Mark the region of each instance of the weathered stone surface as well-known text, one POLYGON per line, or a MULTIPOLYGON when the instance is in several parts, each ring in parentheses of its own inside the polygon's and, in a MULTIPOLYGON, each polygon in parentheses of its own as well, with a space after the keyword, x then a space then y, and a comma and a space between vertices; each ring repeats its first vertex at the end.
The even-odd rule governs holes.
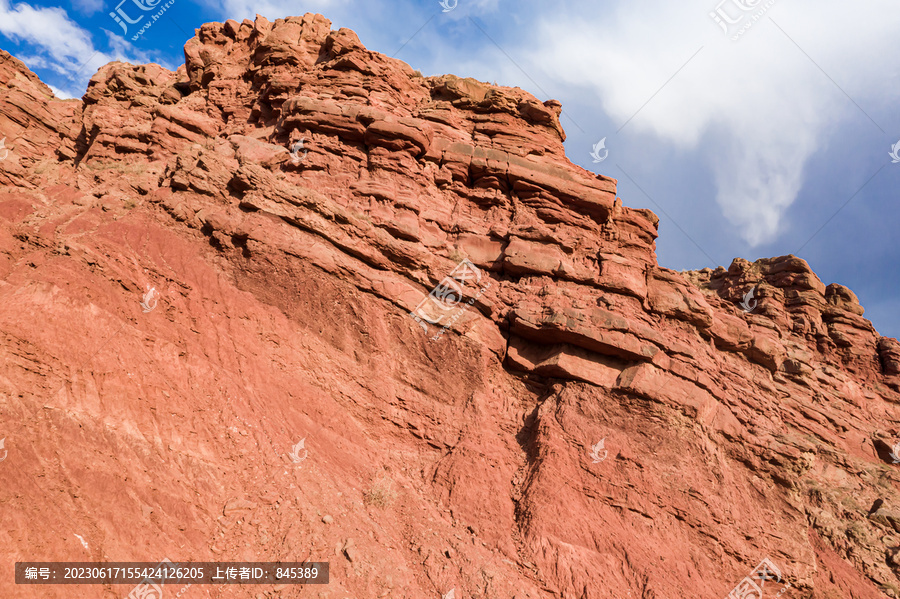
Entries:
POLYGON ((610 389, 614 387, 622 369, 622 363, 577 347, 564 344, 549 346, 540 346, 529 343, 513 335, 510 341, 507 357, 508 362, 513 368, 549 377, 582 381, 610 389))
POLYGON ((772 371, 776 371, 780 369, 784 359, 785 350, 776 338, 770 335, 761 333, 753 335, 750 347, 747 354, 750 359, 764 366, 772 371))
POLYGON ((713 325, 708 329, 709 333, 715 340, 716 346, 727 351, 742 351, 748 349, 751 345, 753 338, 748 324, 744 320, 728 314, 720 313, 715 315, 713 325))
POLYGON ((616 255, 608 254, 600 254, 600 281, 603 286, 620 293, 627 293, 643 300, 647 295, 646 275, 639 265, 635 265, 633 261, 616 255))
POLYGON ((494 241, 483 236, 468 234, 458 236, 457 243, 460 251, 467 255, 470 260, 481 267, 493 270, 499 270, 502 266, 500 260, 503 255, 503 243, 499 241, 494 241))
POLYGON ((512 274, 526 274, 559 275, 564 257, 557 247, 541 244, 531 243, 518 238, 513 238, 504 250, 504 258, 503 265, 505 272, 512 274))
MULTIPOLYGON (((623 330, 610 330, 594 319, 578 313, 541 315, 524 307, 519 307, 512 313, 511 331, 526 338, 549 343, 570 343, 601 354, 632 360, 650 360, 659 350, 657 346, 644 342, 638 337, 623 330)), ((602 314, 601 310, 594 314, 602 314)))
POLYGON ((714 321, 712 311, 703 297, 697 290, 689 286, 684 279, 672 271, 657 268, 652 272, 648 281, 648 300, 653 311, 681 320, 686 321, 702 329, 710 327, 714 321))
POLYGON ((421 156, 430 145, 432 134, 427 124, 415 121, 407 118, 405 122, 383 120, 374 122, 366 128, 364 140, 366 144, 382 146, 394 151, 411 151, 415 157, 421 156))
POLYGON ((848 288, 842 285, 832 283, 826 287, 825 296, 826 300, 829 304, 833 305, 842 310, 861 316, 864 314, 864 309, 859 303, 857 296, 848 288))
POLYGON ((457 597, 571 598, 725 596, 768 554, 792 586, 783 596, 876 598, 900 588, 896 507, 885 502, 898 479, 892 454, 900 432, 900 343, 877 335, 852 290, 822 283, 804 260, 789 255, 680 274, 657 265, 657 216, 622 205, 613 179, 586 171, 566 160, 560 102, 454 75, 423 77, 407 64, 366 49, 354 33, 309 13, 304 17, 204 24, 185 46, 185 65, 173 73, 156 65, 109 64, 95 73, 82 100, 60 101, 21 62, 0 51, 0 133, 9 152, 0 162, 0 484, 0 597, 47 597, 47 586, 12 585, 12 564, 23 559, 276 560, 295 554, 332 563, 330 596, 422 598, 456 589, 457 597), (466 257, 478 270, 450 277, 466 257), (291 146, 302 139, 305 153, 291 157, 291 146), (150 287, 160 296, 141 306, 150 287), (752 289, 753 307, 740 305, 752 289))
POLYGON ((900 375, 900 344, 896 339, 883 337, 879 339, 878 346, 879 353, 883 366, 884 373, 891 376, 900 375))
POLYGON ((3 128, 1 139, 5 136, 4 149, 0 150, 0 155, 4 156, 3 167, 0 171, 0 184, 21 187, 29 186, 26 169, 33 166, 38 161, 59 156, 71 159, 75 154, 76 138, 81 125, 80 121, 81 103, 75 100, 63 101, 56 99, 49 87, 45 84, 20 61, 5 51, 0 50, 0 80, 4 84, 0 92, 0 124, 3 128))
POLYGON ((739 434, 740 424, 727 407, 721 405, 710 393, 689 381, 648 364, 638 364, 627 369, 621 373, 616 384, 616 389, 665 404, 682 412, 688 417, 734 438, 738 438, 739 434))

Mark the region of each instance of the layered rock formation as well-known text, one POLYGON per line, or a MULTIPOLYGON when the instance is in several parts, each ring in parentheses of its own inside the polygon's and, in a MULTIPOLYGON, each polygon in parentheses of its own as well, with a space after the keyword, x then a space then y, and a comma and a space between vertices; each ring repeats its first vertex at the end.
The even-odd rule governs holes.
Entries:
POLYGON ((654 249, 658 220, 650 211, 627 208, 616 195, 616 181, 575 167, 565 157, 558 101, 540 102, 527 92, 448 75, 425 78, 406 64, 365 49, 354 33, 311 13, 297 18, 207 24, 185 45, 185 65, 173 73, 155 65, 111 63, 95 74, 82 101, 60 101, 17 59, 0 54, 0 134, 10 152, 0 163, 0 354, 0 432, 9 455, 0 463, 0 595, 22 597, 122 597, 127 587, 13 586, 15 561, 330 560, 328 586, 190 587, 182 597, 438 598, 454 589, 456 598, 723 598, 767 556, 782 578, 765 583, 766 596, 824 598, 900 596, 900 506, 896 499, 900 344, 877 334, 849 288, 823 284, 802 259, 791 256, 681 274, 658 266, 654 249), (464 258, 476 265, 479 281, 459 280, 451 325, 420 303, 464 258), (309 454, 298 463, 288 456, 300 438, 309 454))

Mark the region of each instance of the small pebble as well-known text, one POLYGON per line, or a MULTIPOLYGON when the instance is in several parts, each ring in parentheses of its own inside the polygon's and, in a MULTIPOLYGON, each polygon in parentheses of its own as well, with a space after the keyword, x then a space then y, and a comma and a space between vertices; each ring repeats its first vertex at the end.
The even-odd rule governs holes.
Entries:
POLYGON ((333 521, 333 517, 330 515, 324 515, 321 521, 327 524, 331 524, 333 521))

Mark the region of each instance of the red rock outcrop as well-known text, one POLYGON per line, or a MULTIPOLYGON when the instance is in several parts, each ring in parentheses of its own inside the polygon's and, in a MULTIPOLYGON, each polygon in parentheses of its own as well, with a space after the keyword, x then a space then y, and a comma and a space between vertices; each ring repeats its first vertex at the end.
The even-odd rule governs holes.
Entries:
POLYGON ((622 205, 614 181, 571 164, 565 157, 558 101, 540 102, 527 92, 448 75, 425 78, 404 63, 365 49, 354 33, 309 13, 298 18, 205 24, 185 46, 185 65, 174 73, 155 65, 108 64, 93 77, 82 101, 60 101, 17 60, 0 52, 0 131, 10 152, 0 163, 0 432, 7 454, 0 464, 0 595, 12 597, 122 597, 128 587, 12 585, 15 561, 330 560, 331 583, 322 587, 191 587, 181 597, 439 597, 454 588, 456 598, 723 598, 768 555, 783 577, 765 585, 766 596, 821 598, 900 596, 900 505, 894 497, 900 478, 890 452, 900 433, 900 344, 877 334, 850 289, 822 283, 801 258, 789 256, 682 274, 657 266, 657 216, 622 205), (419 307, 436 284, 460 303, 445 321, 419 307), (446 278, 465 257, 480 270, 452 290, 446 278), (297 464, 287 454, 301 438, 309 455, 297 464))

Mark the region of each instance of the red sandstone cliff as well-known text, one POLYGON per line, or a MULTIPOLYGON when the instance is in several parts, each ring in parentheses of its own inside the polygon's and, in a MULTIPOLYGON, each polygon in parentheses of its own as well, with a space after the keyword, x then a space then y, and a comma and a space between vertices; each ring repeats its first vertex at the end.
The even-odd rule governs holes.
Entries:
POLYGON ((785 598, 873 598, 900 595, 900 505, 895 497, 900 477, 889 453, 900 432, 900 344, 876 333, 850 289, 822 283, 803 260, 791 256, 684 274, 658 267, 654 250, 658 219, 650 211, 629 209, 616 197, 616 181, 571 165, 564 154, 559 102, 540 102, 524 91, 448 76, 423 78, 404 63, 364 49, 355 34, 312 14, 299 18, 206 24, 185 46, 186 65, 174 73, 155 65, 108 64, 95 75, 82 101, 59 101, 21 62, 0 51, 0 134, 10 152, 0 165, 0 431, 7 453, 0 466, 0 597, 124 597, 129 587, 13 586, 15 561, 330 560, 331 584, 319 587, 191 587, 181 597, 439 598, 453 588, 456 598, 722 599, 767 555, 782 571, 782 582, 766 584, 766 598, 790 582, 785 598), (463 257, 483 270, 480 296, 467 284, 465 300, 475 300, 442 336, 408 315, 463 257), (301 437, 309 454, 297 465, 287 455, 301 437), (756 309, 746 313, 737 303, 756 285, 756 309), (160 295, 146 312, 140 303, 151 286, 160 295))

